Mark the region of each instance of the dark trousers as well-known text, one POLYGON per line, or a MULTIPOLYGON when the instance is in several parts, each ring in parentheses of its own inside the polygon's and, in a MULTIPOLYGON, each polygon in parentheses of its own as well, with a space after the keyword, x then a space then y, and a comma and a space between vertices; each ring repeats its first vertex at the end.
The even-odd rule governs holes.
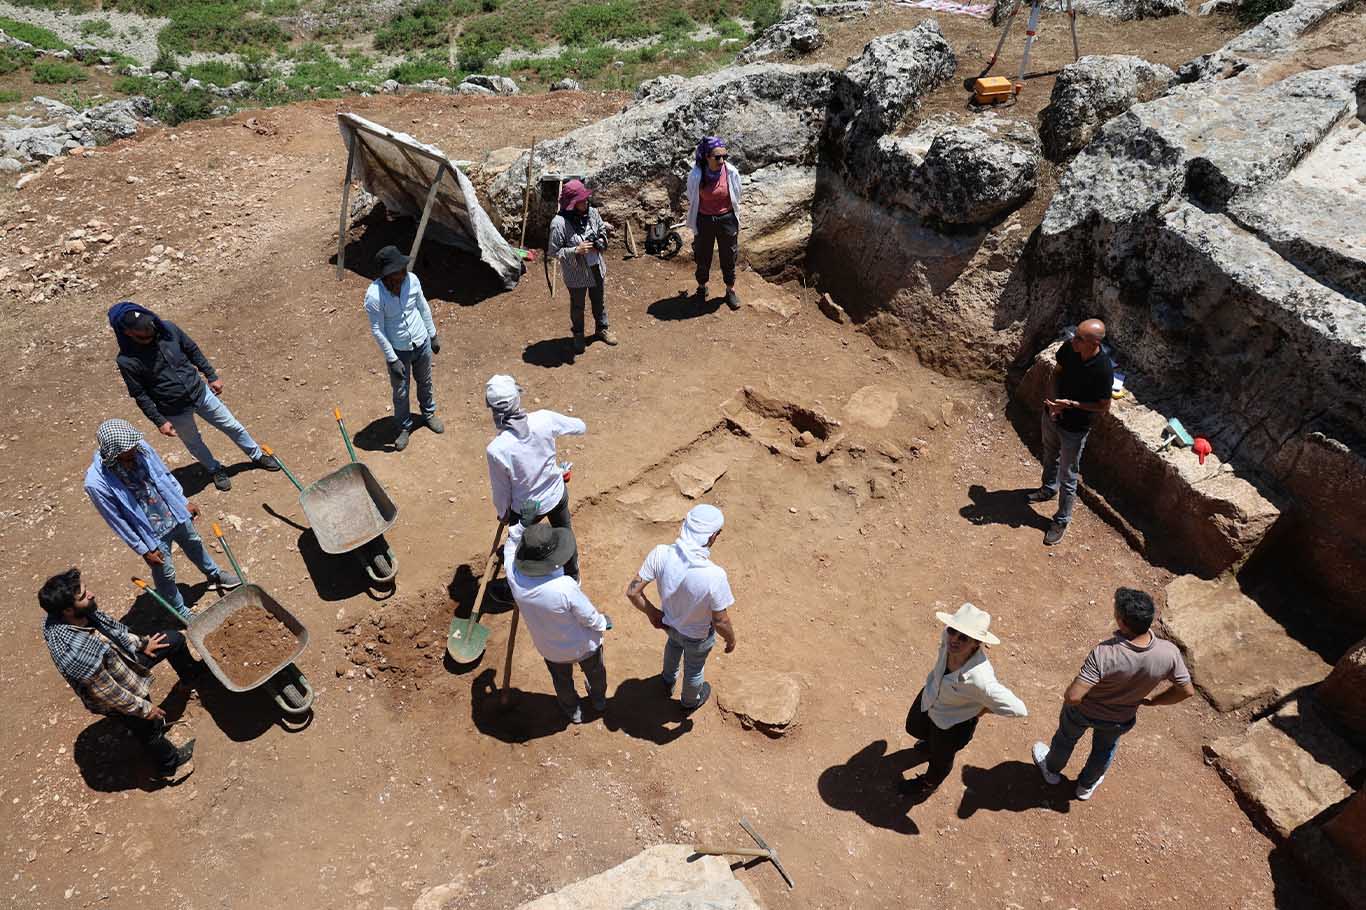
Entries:
MULTIPOLYGON (((569 502, 569 495, 567 485, 564 495, 556 507, 549 512, 538 517, 535 521, 547 520, 552 528, 563 528, 572 531, 572 523, 569 502)), ((564 567, 565 574, 573 577, 576 581, 580 579, 579 569, 578 552, 576 547, 575 554, 564 567)), ((511 511, 505 519, 509 526, 519 521, 520 517, 518 511, 511 511)))
POLYGON ((604 277, 600 266, 595 265, 590 268, 595 283, 589 287, 569 288, 570 302, 571 327, 573 335, 583 335, 585 331, 585 297, 591 299, 596 331, 600 332, 608 328, 608 319, 605 308, 604 293, 604 277))
MULTIPOLYGON (((559 663, 546 660, 546 665, 550 673, 558 702, 567 715, 571 715, 578 706, 578 696, 573 677, 573 663, 559 663)), ((606 697, 607 683, 602 646, 577 662, 585 677, 589 696, 606 697)))
POLYGON ((731 288, 735 283, 735 269, 738 256, 738 240, 739 228, 737 216, 733 212, 719 216, 698 215, 697 230, 694 235, 693 250, 696 266, 696 279, 699 287, 707 284, 711 267, 714 243, 718 249, 722 274, 725 285, 731 288))
MULTIPOLYGON (((159 775, 166 776, 175 771, 177 747, 165 736, 166 726, 165 720, 136 717, 131 715, 114 715, 137 741, 150 753, 159 775)), ((169 662, 182 681, 190 681, 198 676, 202 665, 190 656, 183 633, 172 630, 162 632, 168 644, 151 658, 139 653, 139 662, 145 667, 152 667, 164 660, 169 662)))
POLYGON ((977 725, 977 717, 955 725, 946 730, 940 729, 922 708, 924 693, 922 689, 907 715, 905 727, 908 734, 926 743, 929 751, 929 758, 925 777, 927 783, 937 786, 947 778, 952 768, 956 754, 970 742, 974 735, 977 725))

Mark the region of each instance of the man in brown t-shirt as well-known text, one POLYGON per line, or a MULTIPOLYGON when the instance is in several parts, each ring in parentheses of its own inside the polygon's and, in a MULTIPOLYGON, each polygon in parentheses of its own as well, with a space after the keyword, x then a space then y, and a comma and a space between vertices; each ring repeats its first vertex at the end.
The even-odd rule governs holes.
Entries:
POLYGON ((1115 636, 1098 644, 1087 657, 1078 675, 1066 690, 1058 728, 1049 746, 1037 741, 1033 746, 1033 759, 1047 783, 1057 784, 1078 740, 1088 728, 1093 731, 1091 752, 1077 779, 1076 797, 1087 801, 1103 779, 1115 753, 1119 738, 1134 726, 1138 706, 1174 705, 1195 694, 1190 675, 1177 645, 1153 635, 1150 629, 1156 612, 1152 598, 1144 592, 1120 587, 1115 594, 1114 618, 1118 626, 1115 636), (1148 696, 1163 680, 1172 684, 1156 697, 1148 696))

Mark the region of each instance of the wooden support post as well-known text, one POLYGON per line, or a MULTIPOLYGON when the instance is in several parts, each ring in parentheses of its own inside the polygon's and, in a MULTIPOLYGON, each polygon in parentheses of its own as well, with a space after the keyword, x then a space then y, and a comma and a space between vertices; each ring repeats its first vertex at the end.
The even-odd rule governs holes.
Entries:
POLYGON ((340 281, 344 274, 345 242, 349 226, 349 199, 354 167, 357 141, 356 133, 353 131, 348 134, 348 155, 342 194, 339 222, 338 250, 336 260, 336 277, 340 281))
POLYGON ((430 215, 440 183, 447 167, 443 162, 438 168, 434 179, 429 189, 413 244, 409 254, 408 271, 411 271, 414 265, 429 221, 430 215))

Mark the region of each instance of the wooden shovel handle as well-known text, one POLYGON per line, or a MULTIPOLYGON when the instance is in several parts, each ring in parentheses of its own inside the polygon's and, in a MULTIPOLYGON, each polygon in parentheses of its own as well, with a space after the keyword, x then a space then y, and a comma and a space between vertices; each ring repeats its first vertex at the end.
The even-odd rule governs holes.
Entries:
POLYGON ((693 847, 694 852, 701 855, 736 856, 762 857, 767 858, 771 857, 771 851, 755 847, 722 848, 697 845, 693 847))

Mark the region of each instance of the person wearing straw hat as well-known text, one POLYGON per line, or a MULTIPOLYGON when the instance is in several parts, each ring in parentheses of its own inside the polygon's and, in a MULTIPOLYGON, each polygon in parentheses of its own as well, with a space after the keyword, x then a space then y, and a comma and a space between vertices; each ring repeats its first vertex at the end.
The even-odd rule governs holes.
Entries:
POLYGON ((422 422, 435 434, 444 433, 444 424, 437 415, 432 376, 432 359, 441 348, 431 311, 417 275, 408 270, 410 258, 393 245, 381 249, 375 257, 381 276, 370 284, 363 303, 372 333, 384 358, 391 386, 396 434, 393 447, 400 452, 407 447, 415 423, 410 408, 410 384, 416 379, 422 422))
POLYGON ((927 748, 928 764, 925 773, 913 779, 900 781, 898 788, 903 794, 925 796, 934 791, 950 773, 955 756, 974 738, 979 717, 989 713, 1010 717, 1026 717, 1028 712, 1025 704, 998 680, 984 648, 998 644, 1000 640, 989 631, 991 615, 970 603, 963 603, 955 613, 936 612, 936 617, 945 625, 935 665, 907 715, 905 730, 927 748))
POLYGON ((689 510, 674 544, 657 546, 650 552, 625 592, 629 601, 648 618, 653 626, 666 632, 661 683, 671 697, 681 661, 685 676, 680 700, 684 710, 694 711, 708 700, 712 688, 704 679, 704 665, 719 633, 724 640, 726 654, 736 649, 736 637, 727 611, 735 603, 725 570, 711 561, 709 550, 721 533, 724 523, 723 512, 714 506, 702 503, 689 510), (652 580, 658 585, 660 607, 651 604, 644 590, 652 580))
MULTIPOLYGON (((546 409, 526 413, 521 402, 522 390, 511 375, 496 374, 485 385, 485 397, 497 434, 486 449, 492 499, 497 515, 514 529, 523 506, 529 503, 537 521, 545 517, 553 528, 572 529, 565 467, 558 460, 556 438, 566 435, 582 435, 587 432, 584 421, 546 409)), ((575 551, 564 569, 574 580, 580 578, 578 557, 575 551)))
POLYGON ((193 520, 199 513, 198 507, 184 496, 182 487, 137 430, 124 419, 108 419, 97 428, 98 449, 84 479, 84 490, 108 525, 150 568, 157 593, 182 615, 190 615, 177 586, 171 547, 175 542, 213 585, 226 590, 242 584, 236 575, 220 568, 208 553, 199 534, 194 529, 193 520))
POLYGON ((565 183, 561 191, 559 212, 551 221, 547 254, 558 259, 570 298, 570 312, 574 354, 582 354, 586 350, 585 331, 585 298, 591 299, 597 339, 610 346, 618 345, 618 339, 609 327, 604 297, 606 266, 602 251, 606 249, 607 229, 598 211, 590 206, 591 191, 578 179, 571 179, 565 183))
POLYGON ((572 530, 534 523, 518 535, 510 535, 504 545, 504 563, 511 592, 535 644, 551 675, 557 701, 571 723, 580 724, 584 719, 573 677, 573 665, 578 664, 585 677, 592 707, 601 714, 607 707, 607 678, 602 653, 602 633, 612 627, 609 617, 598 611, 564 567, 577 552, 572 530))

